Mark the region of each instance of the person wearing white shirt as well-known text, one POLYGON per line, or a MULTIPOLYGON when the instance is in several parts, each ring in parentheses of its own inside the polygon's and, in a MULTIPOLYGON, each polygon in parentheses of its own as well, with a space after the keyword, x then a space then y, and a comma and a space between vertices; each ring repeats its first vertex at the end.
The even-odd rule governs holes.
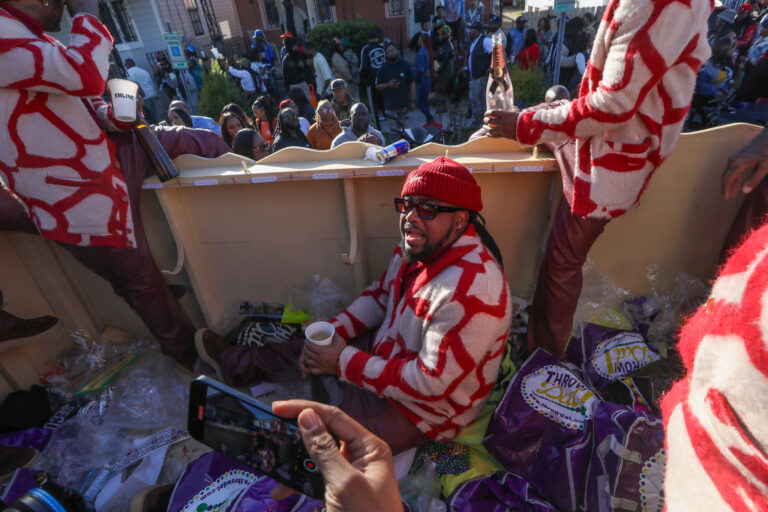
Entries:
POLYGON ((125 62, 128 78, 139 85, 144 95, 144 108, 145 114, 150 114, 147 120, 151 123, 157 123, 160 119, 160 106, 155 85, 149 72, 137 66, 132 58, 128 58, 125 62))
POLYGON ((316 46, 311 42, 304 43, 304 51, 307 58, 311 57, 316 78, 316 96, 318 100, 325 99, 330 91, 330 85, 333 78, 332 72, 325 56, 317 50, 316 46))
POLYGON ((253 96, 257 91, 257 87, 253 79, 251 72, 247 69, 242 69, 250 66, 241 60, 237 62, 237 67, 233 66, 228 66, 227 72, 240 80, 240 86, 249 96, 253 96))

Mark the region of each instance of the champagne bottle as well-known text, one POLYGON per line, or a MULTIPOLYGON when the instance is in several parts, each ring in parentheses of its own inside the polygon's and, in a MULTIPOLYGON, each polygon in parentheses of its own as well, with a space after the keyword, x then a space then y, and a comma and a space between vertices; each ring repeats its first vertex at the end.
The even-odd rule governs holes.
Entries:
POLYGON ((498 110, 505 111, 512 110, 514 103, 513 87, 508 73, 506 69, 502 34, 498 33, 493 33, 492 40, 493 47, 492 52, 491 69, 487 86, 486 95, 486 100, 487 110, 498 110))
POLYGON ((137 119, 134 125, 134 131, 150 162, 159 180, 164 182, 179 176, 179 172, 167 152, 152 131, 141 114, 137 112, 137 119))

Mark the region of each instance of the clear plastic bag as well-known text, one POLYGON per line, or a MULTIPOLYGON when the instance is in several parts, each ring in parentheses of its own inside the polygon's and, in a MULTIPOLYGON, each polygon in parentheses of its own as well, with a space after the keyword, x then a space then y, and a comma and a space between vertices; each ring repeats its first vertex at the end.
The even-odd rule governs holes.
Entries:
POLYGON ((289 302, 291 310, 303 310, 309 312, 314 321, 331 319, 352 302, 353 297, 340 287, 327 278, 316 274, 300 285, 290 287, 289 302))
POLYGON ((652 265, 647 268, 646 274, 652 290, 653 298, 659 303, 659 312, 652 318, 647 335, 649 343, 664 353, 670 345, 674 345, 676 333, 680 326, 683 319, 697 309, 707 298, 709 291, 708 287, 700 280, 688 274, 670 268, 657 265, 652 265))
POLYGON ((54 433, 48 445, 42 453, 38 466, 57 478, 57 482, 64 486, 82 491, 83 484, 103 469, 113 464, 130 448, 131 442, 128 436, 119 435, 112 429, 103 427, 99 422, 99 418, 89 414, 75 416, 62 424, 54 433))
POLYGON ((116 382, 114 387, 112 404, 107 410, 104 416, 104 423, 106 427, 153 430, 186 424, 187 408, 185 386, 174 370, 170 359, 162 356, 158 350, 152 350, 126 369, 116 382))
POLYGON ((576 312, 574 316, 574 330, 576 330, 582 322, 587 322, 617 329, 631 330, 633 325, 624 308, 624 303, 632 298, 632 293, 618 286, 604 273, 599 270, 592 261, 587 261, 583 268, 583 286, 576 312))
POLYGON ((406 477, 399 481, 399 486, 402 498, 415 512, 442 512, 447 510, 445 503, 441 500, 440 480, 434 469, 434 464, 424 452, 420 452, 406 477))
MULTIPOLYGON (((74 343, 75 347, 64 355, 58 365, 52 370, 46 374, 44 382, 52 393, 61 397, 64 402, 72 401, 75 397, 83 394, 84 386, 90 382, 93 383, 95 378, 113 365, 117 367, 126 367, 132 363, 126 356, 135 355, 140 355, 157 344, 143 340, 132 340, 130 335, 113 328, 108 328, 98 341, 87 331, 82 329, 70 331, 70 336, 74 343)), ((111 379, 106 377, 102 386, 97 386, 96 391, 101 391, 104 383, 108 383, 123 370, 113 372, 111 379)))

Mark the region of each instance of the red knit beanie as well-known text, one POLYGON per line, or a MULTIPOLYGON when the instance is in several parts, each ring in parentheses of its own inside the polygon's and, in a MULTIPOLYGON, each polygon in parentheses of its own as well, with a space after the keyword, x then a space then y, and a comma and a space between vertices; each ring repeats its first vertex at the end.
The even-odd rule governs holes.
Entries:
POLYGON ((440 157, 432 162, 423 164, 409 174, 402 189, 401 197, 412 196, 423 196, 442 201, 464 209, 478 212, 482 210, 481 189, 467 168, 457 162, 446 157, 440 157))

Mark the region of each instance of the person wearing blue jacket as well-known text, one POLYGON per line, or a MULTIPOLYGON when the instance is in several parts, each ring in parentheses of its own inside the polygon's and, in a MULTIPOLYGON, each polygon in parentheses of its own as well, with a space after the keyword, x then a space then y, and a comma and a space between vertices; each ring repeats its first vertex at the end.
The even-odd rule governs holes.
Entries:
POLYGON ((276 73, 278 58, 272 46, 267 40, 263 31, 259 29, 254 31, 252 38, 253 43, 251 48, 256 55, 251 60, 266 65, 267 74, 271 88, 272 95, 277 98, 281 97, 280 88, 276 77, 276 73))

